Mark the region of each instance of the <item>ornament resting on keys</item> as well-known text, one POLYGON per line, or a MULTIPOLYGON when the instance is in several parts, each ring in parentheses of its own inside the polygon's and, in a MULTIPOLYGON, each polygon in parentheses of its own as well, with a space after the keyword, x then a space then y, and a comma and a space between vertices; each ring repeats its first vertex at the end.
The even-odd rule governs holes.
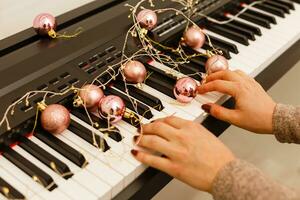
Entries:
POLYGON ((228 70, 229 69, 229 65, 227 59, 221 55, 209 55, 209 57, 205 64, 206 72, 208 75, 212 73, 214 73, 218 71, 228 70))
POLYGON ((131 83, 138 84, 143 83, 145 80, 147 75, 147 71, 145 67, 141 62, 133 60, 132 60, 130 61, 129 61, 124 65, 122 70, 126 80, 127 81, 131 83))
POLYGON ((100 100, 98 107, 98 111, 100 116, 105 119, 109 120, 110 122, 115 123, 121 120, 125 112, 125 104, 123 100, 119 97, 114 95, 108 95, 100 100))
POLYGON ((197 94, 197 82, 193 79, 189 77, 186 77, 178 79, 174 87, 173 91, 176 98, 178 102, 184 103, 188 103, 192 101, 195 97, 197 94))
POLYGON ((197 49, 202 47, 205 42, 205 35, 202 31, 198 26, 193 25, 186 30, 183 35, 183 42, 190 47, 193 48, 197 49))
POLYGON ((42 127, 47 131, 53 134, 59 134, 63 132, 63 131, 67 129, 70 123, 70 114, 68 110, 63 106, 59 104, 52 104, 47 106, 45 103, 41 102, 39 103, 38 104, 38 109, 42 112, 40 118, 42 127))
POLYGON ((104 94, 101 88, 95 85, 91 84, 86 84, 88 85, 84 85, 80 90, 77 97, 75 98, 74 103, 73 103, 75 107, 84 106, 91 111, 96 111, 98 107, 100 101, 104 96, 104 94))

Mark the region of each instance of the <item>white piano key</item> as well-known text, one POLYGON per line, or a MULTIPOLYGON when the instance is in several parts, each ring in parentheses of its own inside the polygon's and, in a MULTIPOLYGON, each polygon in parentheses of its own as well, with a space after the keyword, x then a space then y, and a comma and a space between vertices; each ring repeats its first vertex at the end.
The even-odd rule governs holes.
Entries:
POLYGON ((4 169, 6 171, 11 175, 15 177, 15 178, 26 186, 32 191, 35 193, 45 190, 40 184, 34 181, 31 177, 26 174, 12 163, 8 160, 2 156, 0 158, 0 167, 4 169))
POLYGON ((102 154, 97 154, 97 158, 107 164, 114 169, 120 173, 124 176, 124 182, 126 186, 130 183, 135 179, 135 167, 133 162, 132 164, 129 158, 130 152, 128 152, 128 147, 123 143, 119 143, 119 144, 108 137, 101 132, 92 127, 75 116, 71 114, 71 118, 82 125, 98 134, 102 137, 105 138, 111 149, 107 151, 102 154))
POLYGON ((162 102, 165 108, 164 108, 163 112, 165 112, 168 116, 172 115, 176 116, 189 120, 194 120, 195 118, 194 116, 186 112, 181 109, 182 107, 181 105, 179 106, 177 101, 160 92, 145 84, 144 84, 142 88, 140 89, 146 92, 159 98, 162 102))
POLYGON ((74 189, 77 188, 78 188, 78 183, 71 179, 70 181, 69 179, 67 185, 63 185, 61 186, 61 190, 62 190, 69 195, 72 200, 92 199, 97 199, 97 197, 91 192, 85 189, 83 186, 79 189, 74 189))
POLYGON ((105 183, 100 180, 99 180, 97 176, 93 175, 86 169, 83 170, 79 172, 74 175, 73 179, 78 181, 79 184, 83 186, 86 186, 89 191, 95 194, 96 198, 100 200, 106 200, 111 199, 111 191, 109 186, 105 183))
POLYGON ((231 43, 236 45, 238 47, 239 51, 239 52, 238 56, 236 56, 241 63, 245 66, 251 69, 253 66, 257 66, 258 64, 256 58, 256 57, 260 57, 258 56, 260 52, 256 52, 261 50, 257 50, 255 53, 252 49, 250 45, 248 46, 243 45, 228 38, 214 32, 205 29, 204 32, 208 33, 223 40, 231 43))
POLYGON ((0 200, 7 200, 7 199, 1 192, 0 195, 0 200))
MULTIPOLYGON (((93 179, 87 181, 91 181, 88 183, 83 179, 78 180, 77 175, 83 173, 84 170, 80 171, 75 174, 70 179, 66 180, 57 174, 30 154, 18 146, 15 146, 14 150, 23 156, 34 164, 53 178, 54 182, 58 185, 58 188, 54 189, 60 191, 55 193, 61 193, 60 196, 66 195, 65 199, 69 198, 67 196, 74 198, 73 195, 73 190, 75 190, 82 195, 81 197, 88 195, 87 198, 94 199, 99 199, 101 198, 95 198, 97 194, 97 196, 98 197, 106 197, 103 199, 108 199, 107 195, 105 190, 101 192, 102 187, 106 188, 104 184, 99 181, 98 182, 96 177, 93 177, 93 179), (97 183, 99 185, 99 189, 98 189, 96 194, 96 192, 92 190, 88 191, 88 190, 83 188, 89 187, 93 187, 93 182, 97 183), (72 182, 77 179, 77 183, 72 183, 72 188, 69 182, 72 182), (90 195, 86 193, 94 193, 94 195, 90 195), (85 184, 82 184, 82 182, 85 182, 85 184)), ((85 173, 85 177, 89 175, 85 173)), ((46 197, 47 195, 48 194, 44 192, 46 197)))
POLYGON ((51 148, 34 136, 31 136, 30 139, 35 143, 59 159, 67 165, 73 173, 74 174, 72 178, 69 178, 74 181, 73 186, 74 188, 77 183, 83 187, 80 187, 80 193, 82 193, 81 197, 85 196, 83 197, 90 199, 95 199, 96 196, 91 192, 93 191, 89 191, 89 186, 87 185, 81 185, 79 180, 77 180, 76 175, 76 174, 86 170, 80 168, 70 161, 57 152, 51 148))
MULTIPOLYGON (((166 117, 167 115, 166 113, 162 112, 160 112, 158 111, 146 104, 142 101, 138 100, 135 98, 131 96, 131 98, 142 104, 143 104, 148 107, 149 107, 150 110, 153 115, 153 118, 150 119, 153 120, 159 118, 166 117)), ((113 88, 121 93, 125 94, 126 96, 126 93, 118 89, 119 88, 111 87, 113 88)))
POLYGON ((16 146, 12 149, 18 153, 28 160, 33 164, 37 166, 38 168, 42 170, 50 176, 51 176, 55 183, 55 184, 59 185, 57 184, 64 182, 65 180, 60 176, 50 169, 49 168, 34 157, 19 146, 16 146))
MULTIPOLYGON (((209 103, 215 103, 219 100, 222 95, 222 94, 214 92, 212 92, 205 94, 201 95, 197 95, 197 97, 191 102, 187 104, 181 104, 176 101, 181 108, 185 111, 194 116, 197 117, 204 113, 204 112, 201 108, 202 104, 209 103)), ((149 64, 160 69, 163 69, 168 70, 178 75, 175 76, 180 77, 184 77, 185 75, 179 72, 169 68, 170 67, 165 66, 162 64, 155 61, 151 61, 149 64)), ((196 79, 195 81, 199 83, 196 79)))
POLYGON ((51 200, 55 199, 64 200, 71 200, 73 199, 67 196, 59 190, 55 190, 50 192, 46 190, 44 191, 42 191, 37 194, 39 195, 37 195, 32 199, 36 199, 51 200))
POLYGON ((109 185, 111 186, 111 191, 113 197, 115 195, 123 189, 123 180, 124 176, 122 176, 122 175, 97 159, 97 155, 99 154, 103 154, 103 152, 82 139, 75 134, 67 130, 61 134, 60 133, 59 138, 67 144, 78 150, 83 153, 86 157, 89 163, 86 167, 86 169, 105 182, 109 185))
POLYGON ((74 174, 79 171, 82 169, 80 168, 73 163, 62 155, 56 151, 40 140, 37 137, 33 136, 32 136, 28 138, 30 139, 30 140, 54 156, 59 159, 67 165, 74 174))
MULTIPOLYGON (((248 72, 249 75, 254 76, 258 74, 260 72, 267 66, 294 42, 297 38, 295 39, 295 35, 289 38, 291 39, 289 40, 281 39, 280 34, 278 35, 279 30, 283 31, 286 29, 290 31, 288 32, 294 32, 284 26, 284 24, 289 22, 286 21, 289 21, 286 16, 285 20, 286 19, 285 23, 278 23, 278 24, 273 27, 275 28, 269 29, 264 28, 262 27, 258 27, 260 28, 262 33, 261 40, 269 43, 264 48, 260 48, 265 51, 264 57, 265 55, 265 58, 263 62, 257 65, 256 66, 249 74, 248 72), (290 42, 290 40, 293 41, 293 42, 290 42), (271 48, 270 44, 272 44, 271 48)), ((254 24, 245 20, 239 18, 236 20, 249 24, 253 26, 258 26, 254 24)), ((291 15, 287 15, 288 16, 292 18, 294 17, 291 15)), ((261 43, 260 41, 256 41, 257 43, 261 43)))
MULTIPOLYGON (((203 113, 203 109, 202 111, 201 106, 202 105, 194 100, 192 102, 185 104, 180 103, 176 101, 178 108, 180 105, 180 109, 184 110, 186 112, 195 117, 197 117, 203 113)), ((179 72, 164 65, 160 63, 153 60, 154 61, 149 62, 149 64, 155 67, 168 73, 168 72, 172 74, 178 78, 185 77, 185 75, 179 72)))
MULTIPOLYGON (((25 185, 21 182, 15 177, 3 169, 1 165, 0 166, 0 177, 2 178, 16 189, 28 199, 32 198, 35 194, 29 187, 25 185)), ((0 161, 1 163, 1 158, 0 161)))

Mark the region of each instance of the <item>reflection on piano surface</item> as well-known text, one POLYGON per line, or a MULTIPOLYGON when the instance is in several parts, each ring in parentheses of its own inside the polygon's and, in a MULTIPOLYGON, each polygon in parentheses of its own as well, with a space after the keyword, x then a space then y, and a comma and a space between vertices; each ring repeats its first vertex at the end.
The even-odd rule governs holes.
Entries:
MULTIPOLYGON (((34 133, 30 134, 35 118, 36 103, 43 99, 43 95, 32 95, 27 106, 24 101, 16 105, 14 117, 9 117, 11 131, 1 126, 0 189, 0 199, 110 199, 114 198, 125 199, 135 195, 126 193, 127 197, 118 195, 141 175, 147 167, 138 162, 131 156, 130 151, 134 145, 132 141, 140 122, 132 124, 132 119, 125 118, 113 126, 113 133, 106 137, 106 133, 97 130, 90 125, 84 109, 72 107, 73 92, 62 96, 48 95, 48 103, 62 103, 71 111, 71 123, 67 130, 59 135, 53 135, 43 130, 38 123, 34 133), (104 139, 104 148, 100 151, 94 141, 99 144, 104 139), (92 131, 96 133, 93 139, 92 131)), ((79 37, 63 41, 39 39, 30 28, 0 42, 0 62, 1 72, 0 113, 4 113, 7 106, 30 90, 49 90, 62 93, 72 86, 80 87, 120 61, 125 35, 130 25, 128 18, 128 8, 123 7, 125 3, 135 4, 134 0, 108 0, 101 3, 93 2, 59 17, 61 24, 58 31, 72 30, 76 27, 82 27, 86 30, 79 37)), ((267 0, 250 8, 251 0, 203 0, 194 5, 198 14, 193 20, 204 30, 216 47, 222 50, 223 54, 229 61, 230 69, 239 69, 254 77, 258 75, 282 54, 299 41, 300 35, 300 0, 267 0), (233 19, 230 23, 218 24, 199 15, 204 14, 214 19, 221 20, 233 19), (249 8, 237 17, 234 16, 244 8, 249 8)), ((207 116, 201 108, 202 104, 209 102, 224 103, 227 97, 219 93, 199 95, 189 105, 180 105, 175 103, 173 88, 177 78, 187 74, 205 73, 205 58, 195 58, 179 66, 178 70, 141 56, 139 59, 151 74, 142 88, 128 86, 129 98, 126 94, 124 84, 114 79, 109 86, 105 88, 105 94, 113 94, 123 98, 128 109, 135 110, 131 103, 132 99, 137 101, 137 109, 135 115, 144 115, 142 123, 166 116, 174 115, 187 119, 202 122, 207 116)), ((168 12, 159 14, 159 23, 151 33, 157 41, 171 45, 180 38, 187 21, 174 13, 168 12)), ((171 1, 160 2, 162 7, 173 7, 186 13, 185 7, 171 1)), ((204 52, 212 48, 207 43, 200 49, 185 49, 191 54, 204 52)), ((107 122, 93 114, 92 119, 101 127, 108 127, 107 122)), ((104 73, 98 80, 104 83, 111 78, 109 73, 104 73)), ((164 52, 174 60, 179 56, 175 53, 164 52)), ((140 48, 131 42, 129 51, 140 48)), ((201 81, 201 76, 193 75, 194 80, 201 81)))

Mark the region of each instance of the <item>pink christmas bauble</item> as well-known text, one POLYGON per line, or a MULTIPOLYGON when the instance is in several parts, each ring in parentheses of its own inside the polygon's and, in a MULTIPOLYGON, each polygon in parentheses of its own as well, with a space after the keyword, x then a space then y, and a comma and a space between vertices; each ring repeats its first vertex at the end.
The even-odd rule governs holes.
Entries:
POLYGON ((57 24, 56 20, 54 16, 48 13, 42 13, 38 15, 37 15, 34 20, 33 23, 33 27, 38 34, 42 36, 47 36, 50 30, 51 31, 55 31, 57 26, 57 24))
POLYGON ((147 75, 147 71, 145 67, 141 62, 137 61, 130 61, 126 63, 123 69, 123 72, 126 79, 126 81, 133 83, 143 83, 145 80, 147 75))
POLYGON ((207 74, 210 74, 218 71, 227 70, 229 69, 229 65, 227 59, 224 57, 220 55, 214 55, 207 59, 205 66, 207 74))
POLYGON ((89 84, 84 86, 83 86, 79 92, 79 96, 82 100, 84 105, 89 109, 92 109, 97 107, 100 101, 104 96, 102 89, 95 85, 89 84))
POLYGON ((63 131, 67 129, 70 123, 70 114, 68 110, 63 106, 59 104, 53 104, 46 107, 45 110, 42 111, 41 116, 41 124, 44 129, 49 132, 53 134, 59 134, 63 132, 63 131))
POLYGON ((205 42, 205 35, 199 27, 195 26, 190 26, 185 32, 183 36, 184 42, 189 46, 192 48, 201 48, 205 42))
POLYGON ((177 80, 176 84, 175 84, 173 92, 174 92, 174 95, 179 102, 184 103, 188 103, 192 101, 196 95, 197 86, 197 82, 193 79, 189 77, 185 77, 177 80))
POLYGON ((157 22, 157 16, 155 12, 151 10, 147 9, 142 9, 144 10, 141 10, 138 14, 136 18, 137 18, 137 21, 141 26, 142 27, 148 30, 150 30, 154 28, 156 26, 157 22))
POLYGON ((115 123, 121 120, 124 114, 125 110, 125 104, 123 100, 119 97, 114 95, 108 95, 100 100, 98 108, 100 116, 105 119, 109 120, 110 122, 115 123))

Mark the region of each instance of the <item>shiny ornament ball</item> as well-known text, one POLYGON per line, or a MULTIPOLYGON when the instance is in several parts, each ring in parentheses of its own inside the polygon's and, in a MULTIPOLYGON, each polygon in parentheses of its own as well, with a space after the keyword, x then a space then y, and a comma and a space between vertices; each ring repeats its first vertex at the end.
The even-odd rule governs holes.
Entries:
POLYGON ((63 132, 63 131, 67 129, 70 123, 70 114, 68 110, 63 106, 59 104, 53 104, 48 106, 42 111, 41 116, 41 124, 44 129, 49 132, 53 134, 59 134, 63 132))
POLYGON ((220 55, 214 55, 207 59, 205 66, 207 74, 210 74, 218 71, 227 70, 229 69, 229 65, 227 59, 224 57, 220 55))
POLYGON ((92 109, 98 106, 98 105, 100 101, 104 96, 102 89, 95 85, 89 84, 82 87, 79 93, 79 96, 83 102, 83 106, 84 104, 88 109, 92 109))
POLYGON ((126 79, 126 81, 133 83, 143 83, 145 80, 147 75, 147 71, 145 67, 141 62, 137 61, 130 61, 126 63, 123 69, 123 72, 126 79))
POLYGON ((115 123, 121 120, 124 114, 125 110, 125 104, 123 100, 119 97, 114 95, 109 95, 105 97, 101 99, 101 100, 98 107, 100 116, 105 119, 108 119, 110 122, 115 123))
POLYGON ((157 22, 157 16, 155 12, 151 10, 147 9, 143 9, 145 10, 141 10, 138 14, 137 17, 137 21, 141 26, 142 27, 148 30, 150 30, 154 28, 156 26, 157 22))
POLYGON ((179 102, 184 103, 188 103, 192 101, 195 98, 197 89, 197 82, 191 78, 189 77, 185 77, 177 80, 176 84, 175 84, 173 92, 174 92, 174 95, 179 102))
POLYGON ((38 34, 42 36, 44 36, 48 35, 50 31, 55 31, 57 26, 57 24, 56 20, 54 16, 48 13, 42 13, 35 17, 35 18, 33 22, 33 27, 38 34))
POLYGON ((184 34, 183 39, 186 44, 192 48, 201 48, 205 42, 205 35, 199 27, 195 26, 191 26, 186 30, 184 34))

